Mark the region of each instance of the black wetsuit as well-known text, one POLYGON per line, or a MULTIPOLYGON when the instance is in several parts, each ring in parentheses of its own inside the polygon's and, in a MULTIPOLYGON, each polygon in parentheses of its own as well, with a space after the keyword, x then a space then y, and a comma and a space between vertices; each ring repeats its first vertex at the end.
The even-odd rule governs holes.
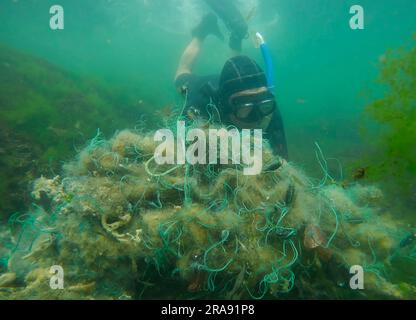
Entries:
MULTIPOLYGON (((221 105, 218 101, 217 91, 218 91, 219 75, 200 76, 193 74, 182 74, 177 79, 175 83, 177 89, 186 99, 186 104, 184 108, 183 115, 191 116, 191 114, 206 118, 210 117, 206 106, 212 103, 216 105, 220 114, 222 123, 225 125, 231 125, 228 120, 228 117, 224 115, 224 110, 221 109, 221 105)), ((279 109, 277 107, 269 125, 263 132, 263 138, 267 139, 275 153, 288 160, 288 152, 283 123, 279 109)))

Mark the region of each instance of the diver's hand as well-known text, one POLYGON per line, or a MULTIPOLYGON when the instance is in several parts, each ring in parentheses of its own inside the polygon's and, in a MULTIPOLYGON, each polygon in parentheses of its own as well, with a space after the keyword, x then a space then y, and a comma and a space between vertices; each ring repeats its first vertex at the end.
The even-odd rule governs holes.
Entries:
POLYGON ((199 25, 195 27, 192 31, 192 36, 197 38, 201 40, 204 40, 207 36, 211 34, 214 35, 221 40, 225 40, 222 34, 219 29, 217 16, 213 13, 208 13, 210 14, 205 15, 199 25))

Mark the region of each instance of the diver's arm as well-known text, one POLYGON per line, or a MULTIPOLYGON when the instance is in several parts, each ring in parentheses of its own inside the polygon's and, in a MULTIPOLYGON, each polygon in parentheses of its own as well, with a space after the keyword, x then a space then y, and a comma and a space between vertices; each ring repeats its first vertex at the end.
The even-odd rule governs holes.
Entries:
POLYGON ((175 79, 176 80, 180 75, 185 74, 191 74, 192 72, 193 67, 200 53, 203 41, 197 37, 194 37, 188 45, 184 51, 180 59, 179 65, 176 72, 175 79))

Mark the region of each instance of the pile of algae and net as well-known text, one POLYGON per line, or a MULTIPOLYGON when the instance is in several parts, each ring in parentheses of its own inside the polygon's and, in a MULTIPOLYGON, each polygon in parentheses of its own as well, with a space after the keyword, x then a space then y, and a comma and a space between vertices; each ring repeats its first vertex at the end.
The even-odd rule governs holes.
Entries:
POLYGON ((98 134, 73 162, 65 164, 62 175, 49 179, 42 177, 34 182, 33 192, 34 204, 30 213, 13 215, 10 220, 12 239, 8 245, 10 251, 0 275, 0 299, 134 299, 157 298, 216 298, 233 299, 256 298, 367 298, 371 297, 408 298, 414 296, 415 290, 411 284, 392 282, 388 276, 396 255, 416 256, 413 240, 406 229, 379 208, 384 195, 377 187, 352 184, 348 186, 335 182, 327 172, 326 161, 318 146, 317 156, 324 173, 322 181, 312 181, 292 164, 272 155, 266 141, 263 147, 263 173, 253 176, 243 175, 242 165, 197 165, 157 166, 152 158, 156 145, 151 134, 127 130, 116 133, 112 140, 105 140, 98 134), (349 268, 354 265, 361 265, 365 271, 364 290, 351 290, 349 268), (50 288, 51 266, 62 266, 64 273, 64 290, 50 288))

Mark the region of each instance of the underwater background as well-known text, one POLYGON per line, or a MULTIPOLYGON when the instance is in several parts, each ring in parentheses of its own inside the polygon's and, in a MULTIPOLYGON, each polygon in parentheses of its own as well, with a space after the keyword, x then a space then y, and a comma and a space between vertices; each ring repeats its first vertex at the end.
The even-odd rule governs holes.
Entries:
MULTIPOLYGON (((163 120, 170 117, 182 102, 174 88, 173 79, 181 53, 190 39, 190 31, 209 9, 202 0, 0 0, 0 222, 0 260, 0 298, 58 298, 30 290, 20 294, 18 288, 27 288, 30 281, 25 276, 31 269, 27 265, 17 271, 10 268, 22 229, 15 226, 33 206, 34 181, 41 176, 52 179, 62 173, 62 168, 84 151, 92 153, 91 139, 100 136, 104 142, 123 129, 155 130, 163 127, 163 120), (57 3, 65 9, 65 29, 52 31, 49 26, 49 8, 57 3)), ((395 239, 404 252, 388 273, 399 288, 395 294, 386 288, 381 295, 357 296, 353 298, 415 298, 416 266, 416 215, 416 2, 411 0, 336 0, 238 0, 238 5, 248 22, 250 33, 261 32, 269 44, 273 57, 277 99, 284 120, 291 163, 308 176, 320 179, 323 173, 316 142, 328 160, 328 172, 342 189, 350 185, 377 186, 385 194, 377 206, 390 215, 403 232, 395 239), (349 8, 357 3, 365 8, 365 30, 351 30, 349 8)), ((135 295, 137 288, 120 289, 113 295, 106 291, 106 284, 96 289, 76 287, 68 298, 85 298, 85 292, 96 298, 142 297, 143 291, 145 298, 206 297, 202 294, 189 295, 173 294, 154 289, 147 282, 157 282, 156 270, 150 267, 151 281, 143 280, 146 289, 135 295)), ((219 73, 230 52, 227 43, 210 36, 205 42, 202 54, 196 66, 196 74, 219 73)), ((316 296, 295 290, 287 296, 275 293, 289 291, 286 283, 284 290, 272 286, 275 298, 352 298, 326 288, 332 285, 324 283, 316 296)), ((249 37, 244 43, 244 53, 263 63, 260 51, 249 37)), ((215 280, 208 278, 208 297, 246 297, 236 293, 221 295, 209 285, 215 280)), ((82 176, 83 164, 79 162, 77 169, 66 169, 64 176, 70 178, 82 176)), ((201 242, 201 247, 211 248, 210 243, 225 243, 229 235, 220 232, 217 241, 201 242)), ((268 297, 269 292, 261 287, 268 281, 262 279, 258 293, 250 297, 268 297)), ((145 219, 149 239, 156 236, 151 233, 153 224, 145 219)), ((62 205, 53 193, 54 208, 62 205)), ((134 259, 149 259, 154 256, 149 253, 134 259)), ((175 266, 181 270, 185 262, 179 259, 175 266)), ((194 277, 179 271, 182 280, 194 277)), ((76 196, 66 194, 65 201, 70 202, 76 196)), ((114 249, 110 254, 117 255, 122 249, 114 249)), ((285 281, 291 283, 291 276, 284 275, 285 281)), ((241 271, 235 269, 231 274, 239 276, 241 271)))

